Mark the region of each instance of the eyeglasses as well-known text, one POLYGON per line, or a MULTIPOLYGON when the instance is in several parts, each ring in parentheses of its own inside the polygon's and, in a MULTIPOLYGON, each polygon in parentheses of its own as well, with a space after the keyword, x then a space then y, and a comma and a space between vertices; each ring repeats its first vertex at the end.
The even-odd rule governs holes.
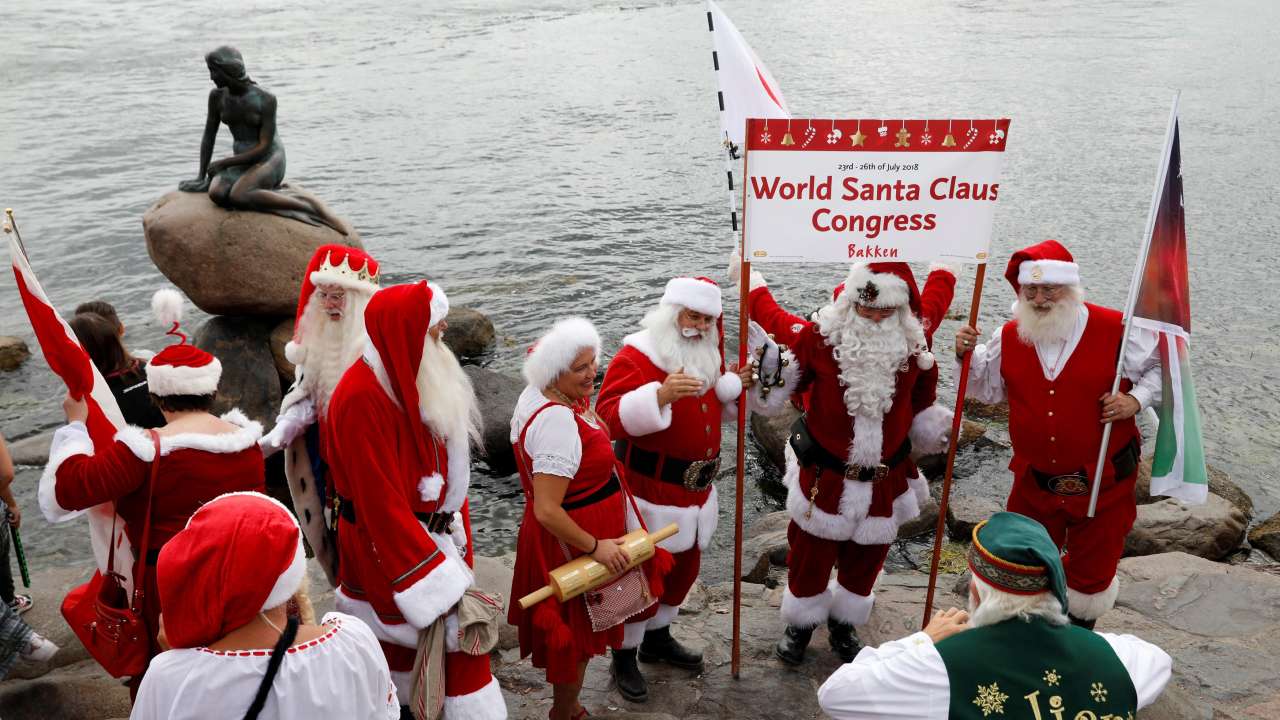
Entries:
POLYGON ((328 300, 332 300, 336 302, 341 302, 345 300, 345 291, 340 289, 338 290, 327 291, 322 289, 317 289, 315 292, 322 301, 328 300))
POLYGON ((1042 295, 1048 298, 1055 298, 1061 295, 1065 287, 1064 285, 1022 285, 1022 292, 1023 296, 1029 299, 1035 298, 1038 295, 1042 295))

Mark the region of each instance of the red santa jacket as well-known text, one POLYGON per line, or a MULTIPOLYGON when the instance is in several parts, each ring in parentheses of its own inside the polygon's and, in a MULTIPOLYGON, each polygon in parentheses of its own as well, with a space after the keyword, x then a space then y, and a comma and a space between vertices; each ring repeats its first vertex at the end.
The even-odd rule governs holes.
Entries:
MULTIPOLYGON (((610 363, 597 398, 596 412, 606 421, 612 438, 625 439, 635 447, 669 458, 688 461, 705 460, 718 457, 721 449, 721 422, 736 418, 736 400, 742 389, 741 380, 733 373, 722 374, 714 386, 701 395, 683 398, 663 408, 658 407, 657 391, 669 373, 679 368, 666 367, 647 330, 625 337, 623 347, 610 363)), ((626 480, 649 527, 662 527, 674 521, 681 528, 677 535, 662 543, 662 547, 674 552, 688 550, 696 541, 703 550, 707 547, 716 527, 718 511, 717 491, 713 485, 699 492, 651 477, 627 466, 626 480)))
POLYGON ((381 639, 409 647, 415 647, 418 633, 455 605, 472 581, 472 572, 458 546, 471 547, 463 522, 453 522, 453 536, 429 532, 413 513, 463 512, 469 480, 469 458, 466 438, 443 440, 430 433, 427 447, 420 447, 410 423, 423 423, 416 409, 407 414, 391 397, 375 370, 376 354, 355 363, 342 377, 331 398, 327 420, 322 426, 322 448, 336 492, 354 508, 355 524, 343 515, 338 532, 339 609, 363 619, 381 639))
MULTIPOLYGON (((1098 397, 1110 391, 1123 332, 1123 320, 1120 312, 1088 303, 1088 320, 1082 337, 1057 377, 1051 381, 1046 378, 1034 345, 1023 342, 1018 336, 1016 319, 1002 327, 1000 371, 1005 384, 1009 403, 1009 432, 1014 454, 1009 467, 1019 477, 1031 467, 1048 474, 1064 474, 1084 469, 1092 479, 1104 427, 1100 422, 1098 397)), ((1129 443, 1141 440, 1135 419, 1114 422, 1106 456, 1110 458, 1129 443)), ((1109 461, 1104 468, 1103 479, 1113 479, 1114 472, 1109 461)), ((1123 393, 1131 389, 1133 384, 1125 378, 1120 386, 1123 393)))

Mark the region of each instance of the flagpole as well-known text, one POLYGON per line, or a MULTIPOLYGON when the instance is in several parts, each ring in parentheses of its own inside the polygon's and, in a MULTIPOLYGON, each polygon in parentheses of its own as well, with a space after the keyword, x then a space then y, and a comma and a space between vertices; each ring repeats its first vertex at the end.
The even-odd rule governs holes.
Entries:
POLYGON ((4 228, 5 233, 12 232, 15 236, 19 248, 23 256, 29 263, 29 258, 23 242, 14 216, 14 212, 12 208, 5 208, 4 213, 6 217, 6 222, 4 228))
MULTIPOLYGON (((1125 350, 1128 343, 1132 326, 1133 314, 1142 274, 1148 256, 1162 190, 1167 177, 1171 147, 1176 126, 1180 92, 1175 92, 1167 126, 1166 134, 1145 230, 1137 263, 1130 285, 1124 308, 1124 326, 1110 395, 1114 396, 1118 391, 1122 379, 1125 350)), ((1091 518, 1095 516, 1103 472, 1113 424, 1109 422, 1104 425, 1103 434, 1097 456, 1092 482, 1091 494, 1086 517, 1091 518)))
MULTIPOLYGON (((953 479, 954 465, 963 417, 964 400, 967 393, 968 380, 973 352, 971 348, 961 359, 960 375, 958 379, 956 400, 949 440, 945 473, 940 497, 928 586, 922 623, 922 628, 928 625, 932 612, 941 551, 946 529, 947 506, 953 479)), ((977 327, 979 309, 987 265, 984 261, 977 270, 968 321, 970 327, 977 327)))
MULTIPOLYGON (((746 391, 738 399, 735 489, 734 579, 733 598, 731 664, 731 675, 735 680, 739 678, 740 656, 741 597, 744 509, 746 420, 748 412, 746 391)), ((745 201, 746 183, 743 187, 743 218, 740 250, 738 368, 742 369, 747 363, 747 343, 749 316, 748 294, 751 269, 745 243, 745 201)), ((748 151, 744 142, 743 158, 744 164, 744 177, 746 176, 748 151)), ((744 122, 749 127, 750 119, 744 122)))

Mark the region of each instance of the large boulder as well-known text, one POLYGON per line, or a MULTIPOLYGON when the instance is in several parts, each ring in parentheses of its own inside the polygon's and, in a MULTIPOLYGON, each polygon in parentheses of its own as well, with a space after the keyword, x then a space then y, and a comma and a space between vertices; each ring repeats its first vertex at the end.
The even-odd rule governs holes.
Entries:
POLYGON ((277 321, 270 319, 235 317, 213 317, 200 326, 195 335, 195 344, 218 358, 223 366, 214 412, 220 414, 237 407, 250 418, 263 424, 264 431, 270 431, 278 414, 282 397, 280 381, 270 346, 270 335, 277 321))
POLYGON ((446 317, 448 327, 444 335, 444 341, 461 361, 465 362, 483 355, 493 346, 495 338, 495 329, 489 318, 484 314, 474 309, 463 307, 452 307, 446 317))
POLYGON ((0 336, 0 371, 12 371, 21 366, 31 355, 29 348, 23 340, 17 337, 9 336, 0 336))
POLYGON ((18 465, 42 466, 47 464, 54 430, 48 430, 19 440, 10 442, 9 449, 12 461, 18 465))
POLYGON ((788 440, 790 428, 802 413, 789 403, 778 415, 768 416, 758 413, 751 413, 749 420, 752 439, 761 452, 761 458, 766 459, 778 470, 785 471, 785 448, 788 440))
POLYGON ((1280 559, 1280 512, 1259 524, 1249 531, 1248 538, 1251 545, 1265 552, 1273 558, 1280 559))
POLYGON ((302 277, 316 247, 333 243, 363 248, 357 233, 344 236, 334 230, 267 213, 227 210, 214 204, 206 194, 175 191, 164 195, 143 214, 143 228, 148 252, 156 267, 200 308, 209 314, 291 316, 296 310, 302 277))
POLYGON ((508 474, 515 471, 515 460, 510 441, 510 423, 518 398, 525 385, 521 379, 474 365, 468 365, 463 368, 471 379, 481 411, 482 421, 483 456, 491 472, 498 474, 508 474))
POLYGON ((1139 506, 1134 526, 1126 538, 1124 555, 1129 556, 1176 552, 1183 552, 1213 560, 1222 559, 1244 541, 1247 519, 1243 512, 1225 499, 1211 493, 1204 505, 1186 505, 1174 498, 1139 506))
POLYGON ((269 341, 272 355, 276 370, 280 378, 282 388, 286 388, 292 385, 295 379, 295 366, 285 355, 284 349, 286 344, 291 341, 293 334, 295 321, 292 317, 279 322, 272 330, 269 337, 269 341))
MULTIPOLYGON (((1229 478, 1226 472, 1212 465, 1207 465, 1209 491, 1221 497, 1237 507, 1248 517, 1253 517, 1253 501, 1248 494, 1229 478)), ((1159 501, 1165 498, 1150 495, 1152 457, 1145 457, 1141 461, 1135 487, 1135 500, 1140 505, 1159 501)))

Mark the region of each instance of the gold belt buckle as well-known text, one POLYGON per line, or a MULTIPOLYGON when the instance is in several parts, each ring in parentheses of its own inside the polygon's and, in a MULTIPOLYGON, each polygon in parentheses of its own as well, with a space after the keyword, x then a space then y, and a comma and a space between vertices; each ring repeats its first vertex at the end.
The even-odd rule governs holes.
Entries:
POLYGON ((844 475, 846 479, 874 483, 881 482, 888 474, 890 469, 886 464, 882 463, 872 468, 868 468, 861 466, 847 466, 844 475), (868 480, 862 480, 861 475, 863 470, 874 469, 873 477, 868 480))
POLYGON ((1050 492, 1063 496, 1075 496, 1085 494, 1089 489, 1089 485, 1086 479, 1079 475, 1071 474, 1052 476, 1047 482, 1050 492))
POLYGON ((692 462, 686 469, 683 475, 683 486, 689 491, 701 491, 710 486, 718 469, 719 457, 711 460, 700 460, 692 462), (708 467, 714 468, 706 474, 704 479, 703 470, 708 467))

